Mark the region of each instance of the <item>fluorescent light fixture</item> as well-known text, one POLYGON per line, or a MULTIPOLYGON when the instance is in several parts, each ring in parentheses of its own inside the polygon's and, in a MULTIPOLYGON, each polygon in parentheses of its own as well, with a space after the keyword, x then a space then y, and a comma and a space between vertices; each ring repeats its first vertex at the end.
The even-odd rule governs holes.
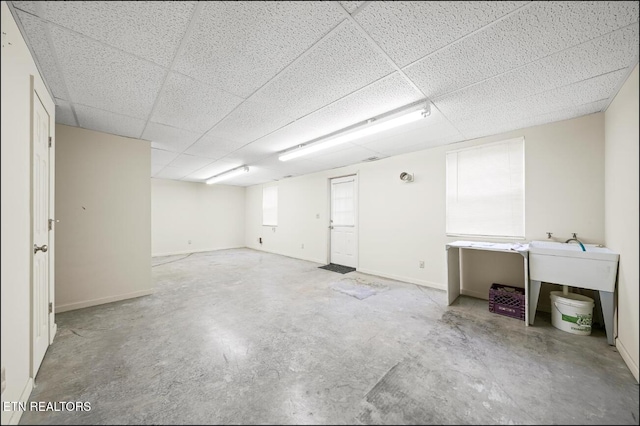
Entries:
POLYGON ((207 184, 212 184, 235 177, 236 177, 250 171, 249 166, 244 166, 222 173, 211 178, 206 181, 207 184))
POLYGON ((430 115, 430 106, 427 102, 426 108, 415 110, 393 118, 377 123, 372 120, 373 124, 367 125, 357 130, 330 138, 321 142, 312 144, 290 151, 279 156, 279 161, 286 161, 316 152, 348 142, 410 123, 421 119, 430 115))

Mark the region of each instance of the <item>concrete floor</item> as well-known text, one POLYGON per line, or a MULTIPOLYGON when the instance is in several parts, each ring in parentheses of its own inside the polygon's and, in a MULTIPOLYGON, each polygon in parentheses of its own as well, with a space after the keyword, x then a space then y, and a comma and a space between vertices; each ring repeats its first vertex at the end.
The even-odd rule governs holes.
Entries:
POLYGON ((233 249, 181 257, 155 258, 154 264, 175 260, 152 268, 157 291, 154 295, 60 314, 57 318, 59 331, 42 364, 31 401, 90 401, 90 412, 25 412, 20 424, 497 424, 639 424, 639 387, 614 347, 608 346, 603 331, 597 330, 590 336, 578 336, 552 328, 548 314, 539 314, 535 327, 525 327, 523 322, 488 312, 487 301, 463 297, 451 307, 445 307, 445 292, 355 272, 344 275, 320 269, 318 264, 246 249, 233 249))

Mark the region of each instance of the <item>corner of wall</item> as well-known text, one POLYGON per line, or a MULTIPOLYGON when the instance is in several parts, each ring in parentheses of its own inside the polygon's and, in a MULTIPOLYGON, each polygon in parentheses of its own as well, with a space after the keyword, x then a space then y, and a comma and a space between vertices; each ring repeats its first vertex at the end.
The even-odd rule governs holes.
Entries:
POLYGON ((639 97, 638 66, 637 64, 605 112, 605 245, 620 254, 617 285, 617 337, 616 344, 623 359, 638 382, 640 318, 639 320, 639 268, 638 264, 639 252, 639 150, 639 97))

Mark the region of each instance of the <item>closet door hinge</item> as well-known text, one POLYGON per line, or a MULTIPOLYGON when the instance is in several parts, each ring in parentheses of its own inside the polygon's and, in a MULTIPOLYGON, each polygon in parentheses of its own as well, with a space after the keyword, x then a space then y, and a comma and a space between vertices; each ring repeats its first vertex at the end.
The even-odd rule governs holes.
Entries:
POLYGON ((48 138, 48 145, 50 149, 52 146, 52 138, 50 135, 48 138))
POLYGON ((52 313, 53 309, 52 304, 52 302, 49 302, 48 307, 48 312, 51 313, 52 313))

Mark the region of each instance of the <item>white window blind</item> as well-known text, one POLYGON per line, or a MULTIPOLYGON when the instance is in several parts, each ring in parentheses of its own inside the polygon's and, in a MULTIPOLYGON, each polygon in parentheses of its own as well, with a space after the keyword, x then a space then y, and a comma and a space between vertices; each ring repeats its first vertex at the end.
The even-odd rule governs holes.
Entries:
POLYGON ((446 233, 454 235, 468 235, 524 238, 524 137, 448 152, 446 156, 446 233))
POLYGON ((269 186, 267 187, 263 187, 263 226, 277 226, 278 206, 278 186, 269 186))

